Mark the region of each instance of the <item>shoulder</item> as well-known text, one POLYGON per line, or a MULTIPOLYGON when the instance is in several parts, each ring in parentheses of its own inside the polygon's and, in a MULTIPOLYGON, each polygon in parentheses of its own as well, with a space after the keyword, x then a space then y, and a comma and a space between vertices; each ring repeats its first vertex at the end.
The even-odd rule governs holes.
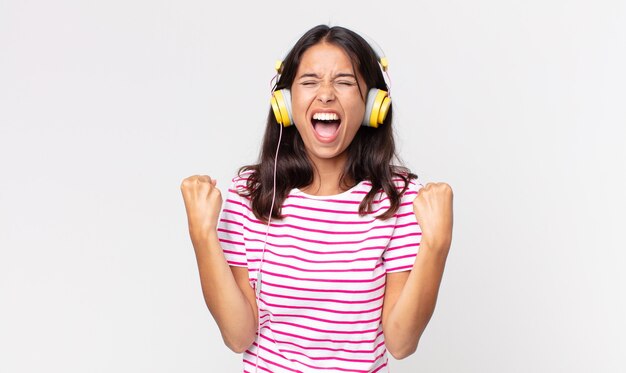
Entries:
MULTIPOLYGON (((390 186, 396 190, 397 194, 400 198, 404 198, 406 196, 417 195, 419 189, 423 187, 422 183, 418 181, 416 175, 406 172, 403 173, 399 172, 394 172, 390 181, 390 186)), ((374 183, 369 180, 362 180, 356 188, 360 189, 360 193, 369 193, 374 183)), ((377 194, 380 195, 380 199, 384 200, 388 196, 384 189, 387 188, 381 188, 377 190, 377 194)))
POLYGON ((241 195, 244 194, 244 195, 249 193, 249 181, 253 176, 255 172, 254 170, 240 170, 237 175, 232 178, 231 183, 230 189, 235 192, 241 195))
POLYGON ((418 182, 417 176, 408 172, 398 172, 393 175, 392 181, 396 189, 400 194, 402 196, 412 195, 416 195, 423 186, 419 180, 418 182))

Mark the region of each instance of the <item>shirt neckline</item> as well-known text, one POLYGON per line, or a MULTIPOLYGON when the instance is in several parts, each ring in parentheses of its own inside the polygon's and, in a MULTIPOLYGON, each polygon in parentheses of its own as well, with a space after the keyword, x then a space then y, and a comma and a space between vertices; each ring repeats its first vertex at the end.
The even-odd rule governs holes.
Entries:
POLYGON ((334 199, 344 197, 351 194, 354 191, 367 180, 363 180, 351 188, 345 191, 338 194, 330 195, 314 195, 306 193, 302 191, 298 188, 293 188, 293 194, 305 197, 312 199, 321 199, 319 200, 328 199, 334 199))

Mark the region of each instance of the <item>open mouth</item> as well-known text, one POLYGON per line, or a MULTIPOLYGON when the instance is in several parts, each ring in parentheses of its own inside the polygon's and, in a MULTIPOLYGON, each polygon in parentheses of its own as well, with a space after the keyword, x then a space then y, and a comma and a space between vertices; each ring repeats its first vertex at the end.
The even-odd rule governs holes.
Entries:
POLYGON ((324 138, 326 139, 335 137, 337 133, 340 126, 341 120, 336 113, 315 113, 313 116, 311 121, 315 132, 320 138, 324 138))

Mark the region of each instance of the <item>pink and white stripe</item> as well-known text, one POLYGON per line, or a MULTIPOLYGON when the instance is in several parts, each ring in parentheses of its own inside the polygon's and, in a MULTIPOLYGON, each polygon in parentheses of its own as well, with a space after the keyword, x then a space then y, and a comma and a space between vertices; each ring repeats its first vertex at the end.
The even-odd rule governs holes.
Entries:
MULTIPOLYGON (((291 191, 283 205, 284 220, 272 220, 263 261, 263 284, 260 296, 260 314, 261 334, 243 355, 243 372, 254 372, 257 353, 260 372, 388 372, 388 360, 381 320, 386 273, 411 270, 419 247, 421 231, 412 209, 412 202, 422 185, 413 181, 403 196, 401 205, 395 216, 386 220, 374 219, 389 207, 389 200, 383 192, 379 192, 373 204, 374 214, 359 216, 358 207, 363 197, 371 188, 371 183, 364 181, 349 190, 336 196, 312 196, 295 189, 291 191)), ((255 288, 265 238, 266 224, 259 222, 251 211, 249 200, 236 192, 245 189, 247 173, 234 178, 227 194, 218 229, 219 240, 229 265, 248 267, 250 286, 255 288)), ((398 188, 402 188, 402 180, 394 180, 398 188)))

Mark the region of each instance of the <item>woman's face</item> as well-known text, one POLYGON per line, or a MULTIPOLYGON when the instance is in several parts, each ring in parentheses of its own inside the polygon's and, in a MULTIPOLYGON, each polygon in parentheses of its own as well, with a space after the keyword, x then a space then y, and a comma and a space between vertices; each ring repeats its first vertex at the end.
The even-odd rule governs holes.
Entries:
POLYGON ((365 96, 367 92, 366 84, 358 71, 353 71, 352 63, 348 55, 342 48, 332 44, 319 43, 306 50, 303 54, 291 89, 293 118, 294 123, 302 138, 309 156, 314 162, 345 157, 344 152, 355 136, 363 120, 365 109, 365 96))

